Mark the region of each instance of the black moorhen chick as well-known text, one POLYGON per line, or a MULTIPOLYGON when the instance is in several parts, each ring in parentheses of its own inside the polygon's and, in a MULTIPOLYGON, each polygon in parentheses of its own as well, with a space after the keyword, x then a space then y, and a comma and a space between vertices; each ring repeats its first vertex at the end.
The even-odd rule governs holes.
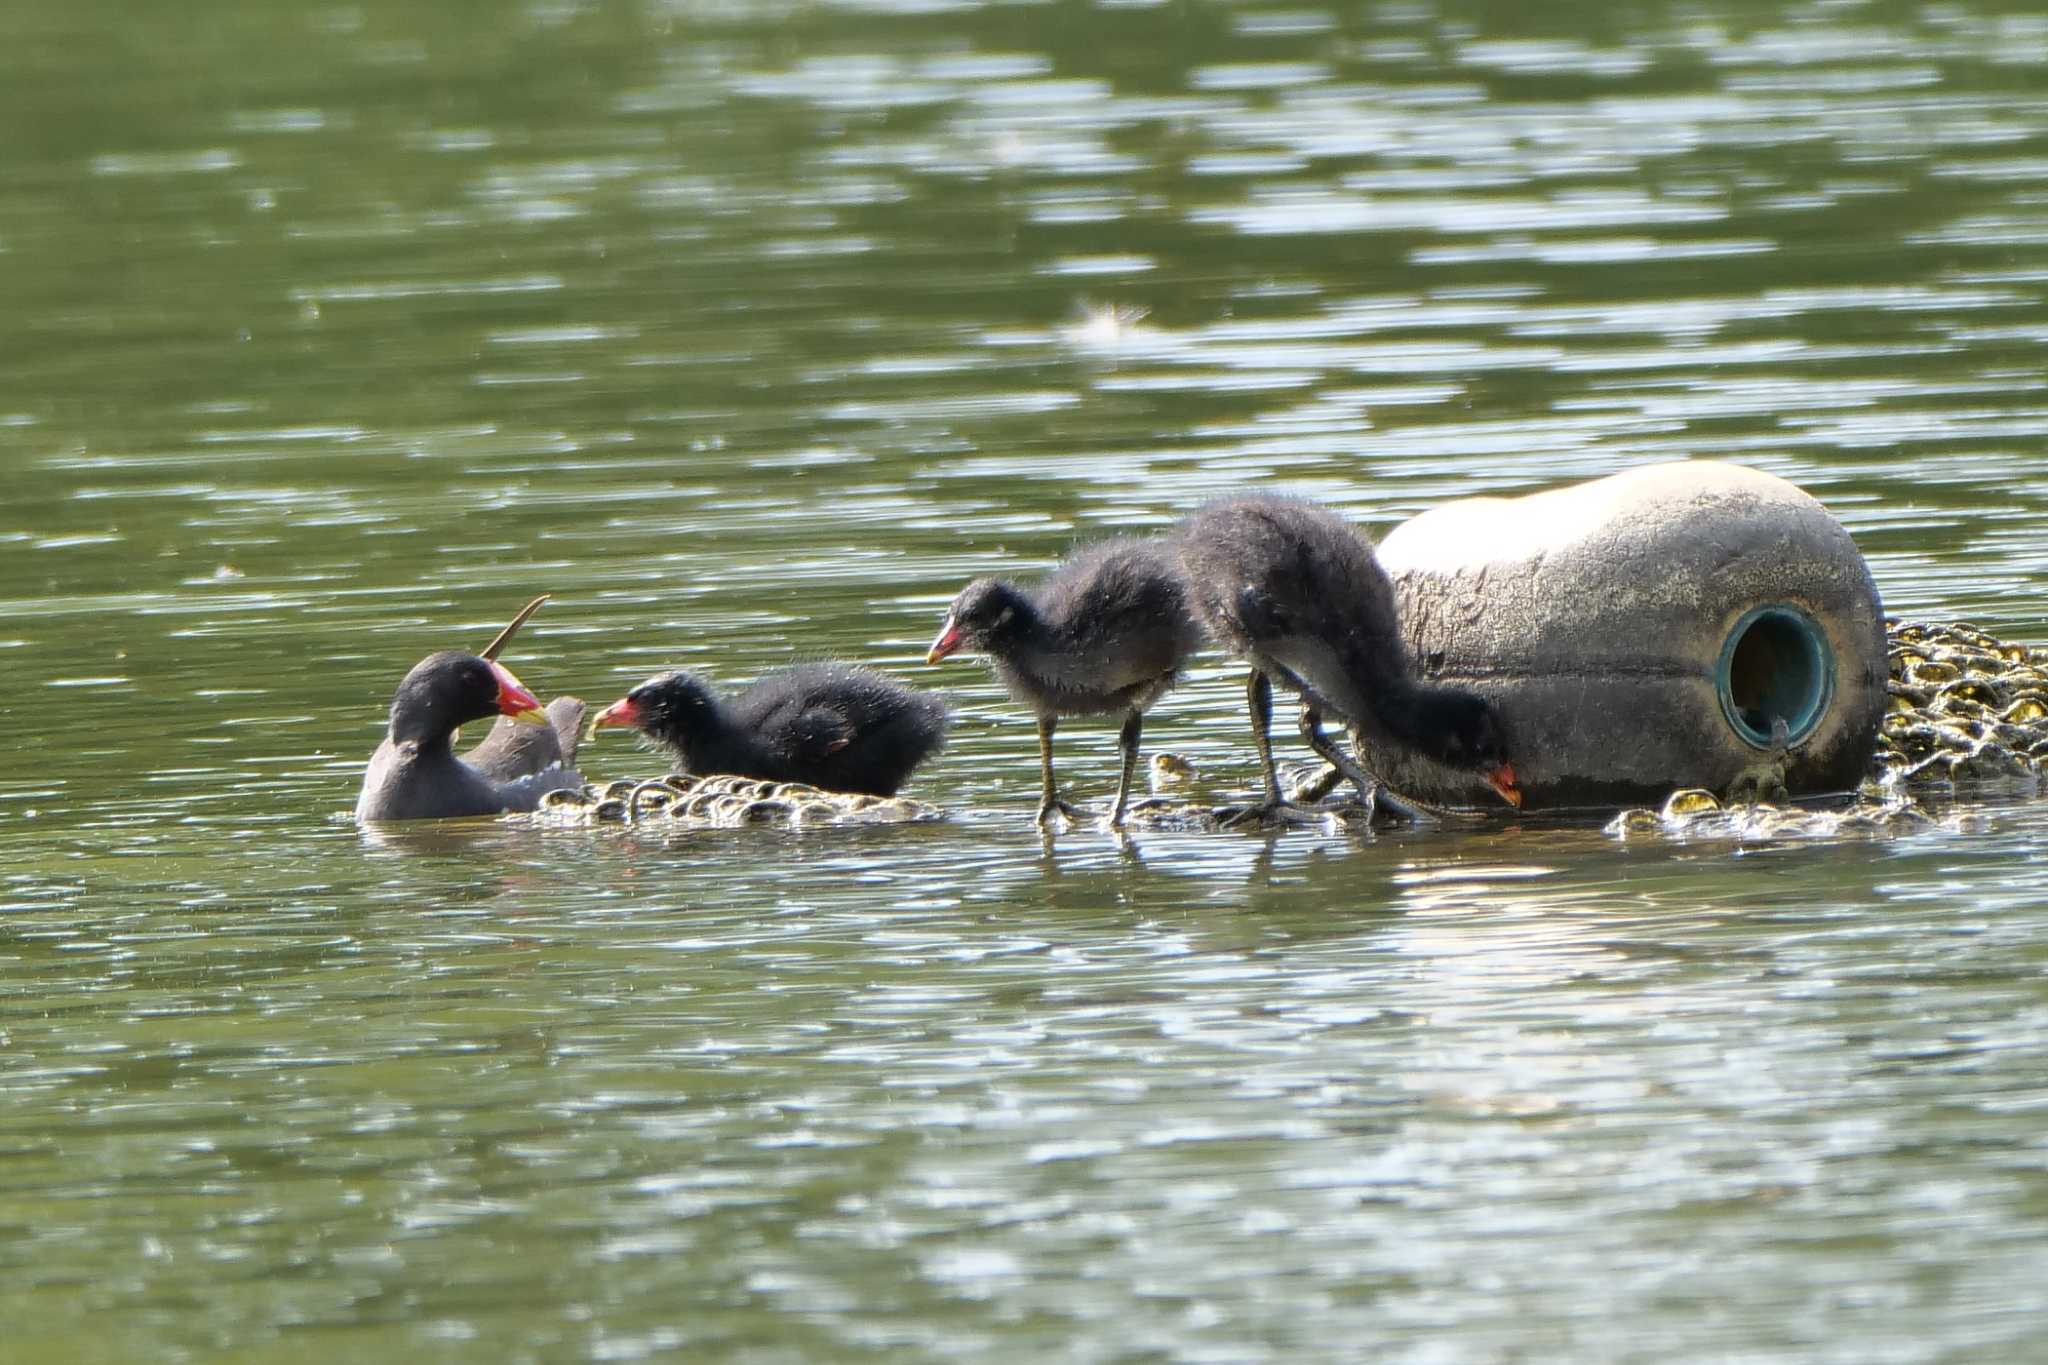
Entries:
POLYGON ((1251 494, 1214 502, 1187 519, 1173 536, 1194 614, 1217 640, 1252 665, 1246 696, 1267 792, 1266 810, 1284 809, 1268 739, 1272 680, 1301 695, 1303 738, 1357 786, 1370 818, 1380 784, 1321 734, 1320 715, 1330 713, 1348 723, 1355 749, 1364 726, 1450 767, 1474 771, 1509 804, 1521 803, 1495 710, 1479 696, 1455 687, 1425 682, 1411 673, 1399 632, 1393 590, 1366 537, 1335 513, 1305 499, 1251 494))
POLYGON ((1050 744, 1059 717, 1123 712, 1121 776, 1107 824, 1121 827, 1137 756, 1144 712, 1175 683, 1182 665, 1203 641, 1172 558, 1159 541, 1117 537, 1075 551, 1030 592, 995 577, 976 580, 960 591, 926 657, 931 664, 965 649, 987 655, 1012 699, 1030 709, 1037 718, 1042 782, 1037 822, 1044 826, 1055 809, 1073 819, 1079 813, 1057 796, 1050 744))
POLYGON ((532 810, 546 791, 580 784, 580 776, 559 765, 504 780, 471 766, 453 753, 452 736, 459 725, 499 714, 536 726, 550 725, 537 700, 507 669, 493 661, 454 650, 432 654, 409 672, 394 694, 387 733, 368 763, 355 813, 359 821, 460 817, 532 810))
POLYGON ((887 796, 897 792, 918 765, 941 747, 948 718, 946 704, 934 695, 911 689, 870 670, 837 663, 801 664, 763 677, 734 697, 722 700, 696 675, 679 671, 660 675, 637 686, 594 718, 591 728, 628 727, 673 756, 682 771, 696 775, 730 774, 770 781, 799 782, 826 790, 887 796))

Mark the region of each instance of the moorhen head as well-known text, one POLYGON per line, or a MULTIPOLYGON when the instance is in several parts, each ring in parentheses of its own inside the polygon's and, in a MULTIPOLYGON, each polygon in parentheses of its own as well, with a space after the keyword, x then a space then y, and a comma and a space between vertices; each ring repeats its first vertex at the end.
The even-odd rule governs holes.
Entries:
POLYGON ((604 728, 630 728, 658 744, 676 749, 719 716, 718 700, 700 677, 680 670, 650 678, 601 711, 590 722, 591 733, 604 728))
POLYGON ((537 698, 505 667, 492 660, 452 650, 429 655, 408 673, 395 692, 390 713, 390 737, 396 744, 423 743, 438 738, 445 740, 461 725, 501 713, 519 723, 545 726, 547 719, 537 698))
POLYGON ((927 651, 926 664, 935 664, 960 651, 994 655, 1023 634, 1025 625, 1037 616, 1029 599, 1008 581, 987 577, 971 581, 953 600, 941 630, 927 651))
MULTIPOLYGON (((513 782, 524 777, 537 776, 555 767, 573 771, 585 708, 580 699, 564 695, 547 704, 548 726, 535 726, 501 715, 481 743, 462 754, 462 761, 497 782, 513 782)), ((482 659, 495 661, 529 618, 550 599, 543 593, 527 602, 505 627, 478 653, 482 659)))
POLYGON ((1477 774, 1503 801, 1520 808, 1522 800, 1497 709, 1476 694, 1446 685, 1418 689, 1413 717, 1407 722, 1406 742, 1419 753, 1447 767, 1477 774))

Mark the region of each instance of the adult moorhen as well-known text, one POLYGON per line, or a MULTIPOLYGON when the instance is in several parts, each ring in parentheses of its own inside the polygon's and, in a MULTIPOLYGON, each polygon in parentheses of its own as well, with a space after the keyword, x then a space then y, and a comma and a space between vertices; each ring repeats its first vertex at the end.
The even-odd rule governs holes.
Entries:
POLYGON ((355 812, 358 821, 461 817, 533 810, 544 792, 580 784, 581 777, 559 762, 531 771, 532 755, 513 746, 482 745, 486 771, 455 756, 452 746, 454 731, 462 724, 500 714, 530 725, 552 728, 537 699, 507 670, 495 661, 457 651, 444 651, 429 656, 409 672, 394 694, 387 733, 368 763, 355 812))
POLYGON ((798 782, 831 791, 893 796, 918 766, 941 747, 948 719, 945 702, 866 669, 838 663, 812 663, 769 674, 729 699, 720 699, 700 677, 680 671, 660 675, 637 686, 594 718, 590 730, 625 726, 672 755, 682 771, 698 775, 729 774, 771 781, 798 782))
POLYGON ((1252 665, 1246 696, 1266 789, 1265 811, 1284 810, 1268 736, 1272 680, 1293 689, 1302 699, 1301 730, 1306 742, 1357 786, 1369 820, 1381 785, 1321 733, 1321 715, 1329 713, 1347 722, 1355 750, 1364 727, 1452 768, 1474 771, 1506 801, 1519 807, 1520 797, 1497 715, 1489 703, 1472 692, 1423 680, 1412 674, 1398 628, 1392 586, 1366 538, 1337 514, 1306 499, 1248 494, 1215 502, 1195 513, 1174 532, 1173 540, 1193 611, 1214 638, 1252 665))
MULTIPOLYGON (((508 782, 543 772, 558 763, 563 769, 574 769, 586 706, 580 699, 563 695, 546 706, 547 726, 538 726, 501 715, 483 741, 462 755, 462 760, 494 780, 508 782)), ((528 619, 550 599, 547 593, 532 598, 477 656, 494 662, 528 619)))
POLYGON ((1041 765, 1041 799, 1035 819, 1044 826, 1055 809, 1073 819, 1079 814, 1057 795, 1051 755, 1051 740, 1059 717, 1122 712, 1121 773, 1108 825, 1121 827, 1137 756, 1144 712, 1176 682, 1181 667, 1202 641, 1174 562, 1160 541, 1116 537, 1078 549, 1029 592, 998 578, 977 579, 960 591, 926 657, 931 664, 963 650, 986 654, 1012 699, 1032 711, 1037 720, 1041 765))

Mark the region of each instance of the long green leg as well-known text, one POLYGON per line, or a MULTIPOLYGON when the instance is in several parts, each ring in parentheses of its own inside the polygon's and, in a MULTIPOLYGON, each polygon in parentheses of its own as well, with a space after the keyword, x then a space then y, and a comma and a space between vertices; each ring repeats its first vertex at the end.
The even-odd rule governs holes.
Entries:
POLYGON ((1120 778, 1108 824, 1113 829, 1122 827, 1132 781, 1137 762, 1143 717, 1141 712, 1134 710, 1128 714, 1119 735, 1119 745, 1122 757, 1120 778))
POLYGON ((1339 746, 1322 732, 1320 714, 1315 707, 1304 702, 1300 715, 1300 732, 1305 742, 1318 754, 1345 776, 1358 791, 1364 810, 1364 818, 1369 823, 1373 817, 1382 784, 1355 759, 1344 754, 1339 746))
POLYGON ((1056 811, 1073 819, 1078 818, 1078 811, 1057 796, 1052 757, 1052 739, 1057 721, 1051 717, 1039 717, 1038 731, 1041 765, 1041 799, 1035 821, 1041 826, 1049 825, 1052 814, 1056 811))
POLYGON ((1254 668, 1250 674, 1247 685, 1247 703, 1254 741, 1259 758, 1269 807, 1278 807, 1284 803, 1278 780, 1269 734, 1272 692, 1270 680, 1264 672, 1254 668))
POLYGON ((1280 788, 1269 735, 1272 699, 1271 681, 1264 672, 1254 668, 1247 679, 1247 707, 1255 745, 1260 760, 1265 796, 1262 801, 1237 812, 1222 822, 1226 826, 1249 821, 1259 822, 1274 814, 1294 823, 1314 822, 1319 817, 1284 798, 1280 788))

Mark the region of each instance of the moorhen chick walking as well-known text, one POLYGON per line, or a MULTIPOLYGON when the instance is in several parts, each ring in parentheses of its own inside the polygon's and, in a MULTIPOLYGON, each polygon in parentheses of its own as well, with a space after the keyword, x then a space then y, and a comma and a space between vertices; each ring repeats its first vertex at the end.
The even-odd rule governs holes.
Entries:
POLYGON ((1248 494, 1215 502, 1195 513, 1173 535, 1195 616, 1218 641, 1251 664, 1247 703, 1266 788, 1264 811, 1284 809, 1267 732, 1274 680, 1300 694, 1302 734, 1312 747, 1356 785, 1370 820, 1380 784, 1322 734, 1320 716, 1331 713, 1348 724, 1355 749, 1364 727, 1450 767, 1474 772, 1513 806, 1521 803, 1498 718, 1486 700, 1460 688, 1426 682, 1411 672, 1397 621, 1393 588, 1366 538, 1339 515, 1305 499, 1248 494))
POLYGON ((976 579, 958 594, 926 658, 931 664, 963 650, 986 654, 1012 699, 1030 709, 1037 719, 1042 785, 1036 820, 1044 826, 1055 809, 1073 819, 1078 813, 1057 796, 1050 744, 1059 717, 1122 712, 1121 773, 1108 825, 1121 827, 1137 756, 1144 712, 1174 684, 1185 661, 1203 640, 1172 559, 1160 541, 1117 537, 1076 550, 1030 592, 997 578, 976 579))
POLYGON ((730 774, 770 781, 802 783, 830 791, 893 796, 918 766, 942 746, 948 715, 945 703, 934 695, 909 688, 870 670, 837 663, 802 664, 765 676, 735 696, 722 700, 698 676, 680 671, 660 675, 637 686, 594 718, 591 728, 628 727, 673 756, 683 772, 700 775, 730 774))
MULTIPOLYGON (((485 753, 487 772, 455 756, 451 743, 458 726, 498 714, 539 728, 550 725, 537 700, 509 671, 494 661, 457 651, 444 651, 429 656, 409 672, 394 694, 387 733, 368 763, 355 812, 358 821, 461 817, 533 810, 544 792, 580 784, 581 778, 558 761, 535 769, 533 755, 517 746, 497 746, 495 753, 485 753)), ((478 752, 495 749, 489 740, 478 752)))

